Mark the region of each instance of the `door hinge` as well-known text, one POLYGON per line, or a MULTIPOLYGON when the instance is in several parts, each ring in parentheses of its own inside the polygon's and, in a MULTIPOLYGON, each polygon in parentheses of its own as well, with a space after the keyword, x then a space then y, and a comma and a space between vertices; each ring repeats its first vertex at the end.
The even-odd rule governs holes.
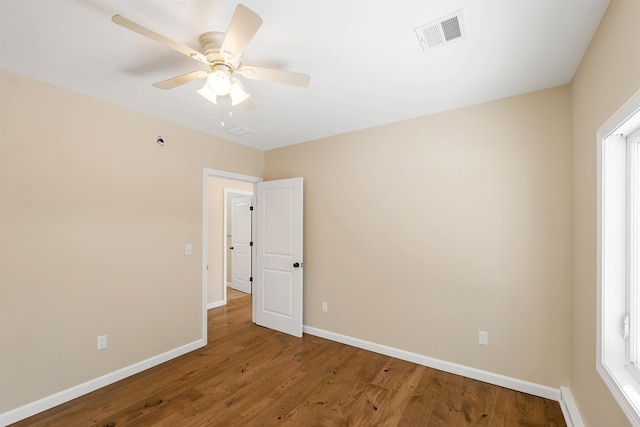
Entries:
POLYGON ((253 281, 253 277, 250 277, 249 280, 251 283, 253 281))
POLYGON ((252 211, 254 210, 254 207, 252 206, 250 206, 249 210, 252 211))
POLYGON ((253 242, 251 240, 250 245, 251 246, 253 246, 253 242))

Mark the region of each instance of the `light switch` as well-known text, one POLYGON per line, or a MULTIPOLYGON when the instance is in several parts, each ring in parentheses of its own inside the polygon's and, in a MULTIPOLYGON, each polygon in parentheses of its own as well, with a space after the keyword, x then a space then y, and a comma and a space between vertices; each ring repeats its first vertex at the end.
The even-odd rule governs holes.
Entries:
POLYGON ((192 255, 192 244, 186 244, 185 247, 185 255, 192 255))

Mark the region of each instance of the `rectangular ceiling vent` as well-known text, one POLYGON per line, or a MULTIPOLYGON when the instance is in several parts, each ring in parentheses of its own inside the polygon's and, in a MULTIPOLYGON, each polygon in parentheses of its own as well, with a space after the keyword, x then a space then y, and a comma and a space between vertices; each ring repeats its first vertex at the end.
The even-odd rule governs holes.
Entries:
POLYGON ((460 10, 437 20, 415 28, 415 32, 424 51, 428 50, 441 45, 466 38, 466 28, 464 20, 463 10, 460 10))
POLYGON ((241 136, 249 133, 253 133, 254 132, 246 128, 239 126, 234 126, 226 129, 227 132, 237 136, 241 136))

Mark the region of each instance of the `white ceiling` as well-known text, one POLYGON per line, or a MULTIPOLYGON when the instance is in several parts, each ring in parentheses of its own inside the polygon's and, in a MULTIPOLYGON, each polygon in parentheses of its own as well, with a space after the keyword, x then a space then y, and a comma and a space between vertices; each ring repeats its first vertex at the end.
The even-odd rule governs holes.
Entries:
POLYGON ((194 82, 169 90, 154 89, 151 84, 183 73, 207 68, 202 64, 111 22, 111 16, 118 13, 144 26, 199 51, 198 36, 207 31, 226 31, 237 2, 226 0, 56 0, 0 0, 0 66, 11 71, 247 145, 265 150, 566 84, 570 82, 610 0, 386 0, 247 0, 242 3, 260 15, 264 22, 244 53, 244 64, 276 67, 311 74, 310 87, 301 88, 240 78, 258 107, 250 112, 235 108, 232 120, 226 120, 226 128, 236 124, 254 132, 236 137, 220 126, 220 109, 195 93, 204 83, 194 82), (468 37, 424 52, 413 29, 458 10, 463 9, 468 37))

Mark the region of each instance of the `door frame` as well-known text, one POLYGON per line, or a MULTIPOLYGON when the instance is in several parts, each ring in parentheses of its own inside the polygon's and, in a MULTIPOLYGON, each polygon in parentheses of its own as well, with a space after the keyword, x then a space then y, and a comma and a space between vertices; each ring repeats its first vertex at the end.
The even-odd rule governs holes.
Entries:
MULTIPOLYGON (((227 179, 252 183, 254 188, 253 189, 254 195, 256 191, 256 184, 262 181, 262 178, 234 173, 215 169, 203 168, 203 203, 202 244, 202 338, 206 343, 208 338, 207 329, 207 309, 208 299, 207 280, 208 244, 208 180, 210 177, 227 179)), ((255 270, 255 245, 252 249, 252 269, 255 270)), ((255 230, 256 224, 255 214, 252 218, 252 229, 255 230)), ((225 301, 226 299, 226 282, 225 284, 225 301)), ((253 318, 254 309, 252 307, 252 318, 253 318)), ((252 297, 252 305, 253 307, 253 295, 252 297)))
MULTIPOLYGON (((243 196, 251 196, 254 201, 254 193, 246 191, 224 188, 224 204, 223 225, 225 232, 228 228, 228 194, 235 194, 243 196)), ((229 242, 226 241, 226 234, 224 239, 223 261, 224 265, 223 267, 224 283, 225 281, 224 291, 224 295, 223 299, 225 304, 227 303, 227 284, 226 279, 228 274, 227 267, 228 255, 227 257, 229 242)), ((253 237, 253 217, 252 220, 252 230, 251 232, 253 237)), ((252 251, 252 265, 253 267, 253 248, 252 251)))

